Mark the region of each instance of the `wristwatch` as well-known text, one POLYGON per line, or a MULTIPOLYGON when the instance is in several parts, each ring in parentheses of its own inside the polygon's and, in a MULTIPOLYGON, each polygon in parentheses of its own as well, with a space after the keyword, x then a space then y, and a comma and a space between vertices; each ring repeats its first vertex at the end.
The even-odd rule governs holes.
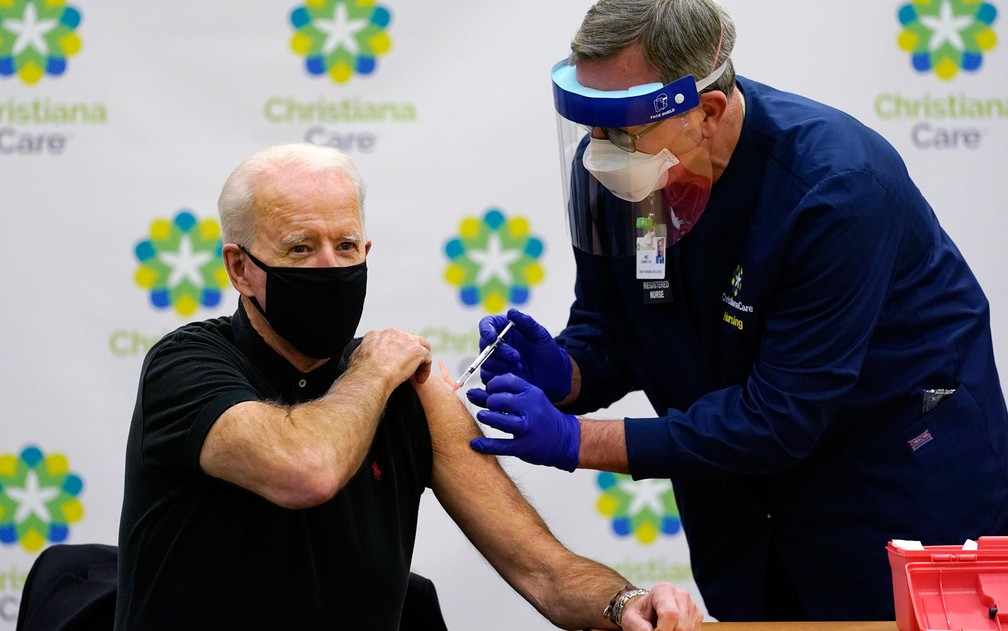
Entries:
POLYGON ((649 593, 648 590, 640 588, 627 584, 615 594, 602 614, 612 623, 622 628, 621 623, 623 613, 627 603, 631 598, 649 593))

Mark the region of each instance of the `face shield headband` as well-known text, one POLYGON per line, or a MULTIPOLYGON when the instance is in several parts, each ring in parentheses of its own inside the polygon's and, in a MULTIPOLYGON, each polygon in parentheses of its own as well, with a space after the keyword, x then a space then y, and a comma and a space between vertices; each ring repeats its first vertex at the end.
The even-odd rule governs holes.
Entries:
POLYGON ((589 127, 618 128, 648 124, 683 113, 699 105, 699 93, 721 77, 727 67, 728 60, 706 77, 697 82, 691 74, 665 85, 654 83, 631 87, 625 90, 603 91, 581 86, 576 77, 576 66, 571 65, 567 59, 556 63, 551 71, 553 84, 554 102, 557 113, 566 120, 589 127))
MULTIPOLYGON (((665 85, 655 83, 606 92, 582 86, 576 79, 576 68, 564 60, 553 66, 552 74, 568 225, 574 246, 590 253, 618 256, 640 254, 641 247, 669 247, 683 237, 695 224, 706 205, 712 182, 712 166, 708 151, 695 140, 697 134, 684 133, 696 124, 695 117, 685 115, 700 104, 699 93, 719 78, 727 68, 728 60, 699 82, 689 75, 665 85), (635 145, 645 133, 660 137, 664 148, 653 154, 642 152, 635 145), (639 127, 635 134, 625 128, 639 127)), ((664 249, 655 255, 664 257, 664 249)))

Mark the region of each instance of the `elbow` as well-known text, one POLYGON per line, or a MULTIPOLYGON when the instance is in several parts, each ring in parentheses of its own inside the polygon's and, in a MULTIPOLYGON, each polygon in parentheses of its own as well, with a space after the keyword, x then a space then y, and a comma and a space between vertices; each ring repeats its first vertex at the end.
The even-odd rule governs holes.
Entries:
POLYGON ((268 499, 282 508, 296 510, 312 508, 323 504, 334 496, 336 492, 331 490, 331 487, 302 485, 285 489, 277 489, 273 496, 268 499))
POLYGON ((347 473, 341 468, 332 466, 331 462, 327 462, 322 458, 303 458, 291 464, 273 487, 273 497, 269 497, 270 501, 284 508, 293 509, 306 509, 321 505, 333 498, 347 483, 352 475, 347 473))

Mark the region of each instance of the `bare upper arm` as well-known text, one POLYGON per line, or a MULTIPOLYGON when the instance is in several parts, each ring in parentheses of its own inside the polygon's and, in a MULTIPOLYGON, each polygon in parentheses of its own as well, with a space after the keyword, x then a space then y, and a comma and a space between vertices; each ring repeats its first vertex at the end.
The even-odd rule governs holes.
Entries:
POLYGON ((494 457, 478 453, 469 447, 469 440, 482 434, 463 402, 443 383, 430 378, 424 385, 415 385, 427 415, 433 447, 433 489, 441 504, 470 540, 506 580, 525 595, 534 587, 529 582, 548 571, 552 559, 567 552, 556 540, 538 514, 527 501, 494 457))

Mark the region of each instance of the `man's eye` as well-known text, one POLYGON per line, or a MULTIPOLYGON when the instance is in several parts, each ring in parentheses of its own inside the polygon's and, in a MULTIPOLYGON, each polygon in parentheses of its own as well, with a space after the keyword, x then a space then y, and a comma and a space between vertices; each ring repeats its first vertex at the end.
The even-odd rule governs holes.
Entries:
POLYGON ((296 245, 291 248, 291 252, 297 254, 303 254, 308 252, 307 246, 303 245, 296 245))
POLYGON ((341 250, 346 251, 353 251, 357 249, 357 243, 350 241, 344 241, 339 246, 341 250))

